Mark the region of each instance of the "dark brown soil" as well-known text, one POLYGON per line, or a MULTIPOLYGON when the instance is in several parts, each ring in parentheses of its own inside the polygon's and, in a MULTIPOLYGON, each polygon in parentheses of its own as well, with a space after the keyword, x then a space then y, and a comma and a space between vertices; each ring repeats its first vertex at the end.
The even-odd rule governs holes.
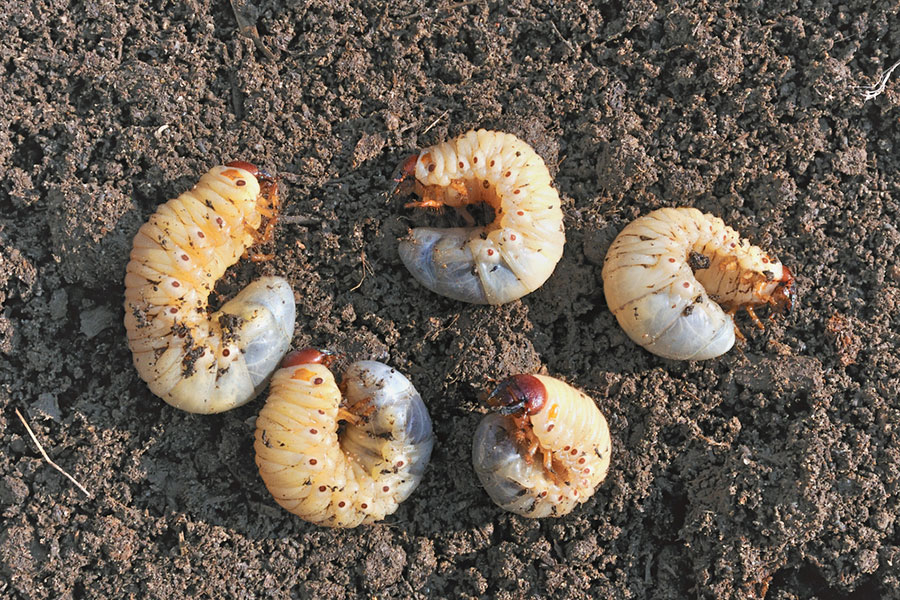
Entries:
POLYGON ((272 58, 240 31, 230 3, 8 0, 0 24, 0 166, 0 598, 471 598, 900 598, 900 260, 900 70, 877 98, 865 101, 860 90, 900 58, 900 15, 896 2, 804 0, 718 2, 528 2, 264 2, 243 9, 272 58), (261 399, 227 414, 203 418, 177 411, 153 396, 132 367, 122 322, 123 277, 133 234, 157 205, 191 186, 209 167, 234 158, 252 161, 280 174, 285 203, 272 261, 232 268, 219 287, 225 297, 259 274, 282 274, 294 284, 299 304, 295 346, 315 343, 357 358, 380 358, 405 371, 423 395, 434 419, 437 444, 425 482, 387 523, 348 531, 319 530, 276 507, 255 471, 252 430, 261 399), (531 143, 549 164, 564 202, 568 242, 555 274, 539 291, 501 308, 465 305, 425 292, 399 261, 396 242, 410 227, 452 218, 408 210, 387 194, 393 169, 407 153, 477 127, 507 129, 531 143), (685 204, 716 214, 795 270, 800 297, 796 310, 759 331, 740 316, 748 341, 717 360, 689 364, 659 359, 629 342, 604 304, 600 271, 606 248, 626 222, 654 208, 685 204), (480 488, 469 461, 472 430, 484 412, 477 395, 506 374, 544 370, 589 392, 608 416, 614 438, 613 468, 594 497, 568 517, 534 522, 501 512, 480 488), (94 493, 90 499, 43 460, 13 411, 20 408, 52 458, 94 493))

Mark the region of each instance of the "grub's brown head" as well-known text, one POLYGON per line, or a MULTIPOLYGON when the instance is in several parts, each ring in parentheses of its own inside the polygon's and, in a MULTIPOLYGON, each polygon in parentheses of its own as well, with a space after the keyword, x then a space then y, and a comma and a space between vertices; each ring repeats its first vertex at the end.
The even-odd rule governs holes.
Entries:
POLYGON ((772 292, 771 301, 774 306, 781 312, 786 313, 790 311, 796 301, 796 292, 793 288, 794 279, 789 268, 782 265, 783 274, 776 289, 772 292))
POLYGON ((295 350, 287 354, 283 359, 280 367, 285 368, 305 364, 322 364, 327 367, 336 358, 334 352, 308 347, 301 349, 295 350))
POLYGON ((275 178, 264 170, 249 162, 243 161, 232 161, 225 164, 225 166, 242 169, 252 174, 256 178, 261 181, 265 181, 274 182, 275 178))
POLYGON ((224 166, 241 169, 248 172, 256 178, 260 186, 260 194, 258 198, 258 207, 263 210, 265 215, 273 219, 276 217, 279 207, 278 184, 278 179, 266 171, 252 163, 238 160, 229 162, 224 166))
POLYGON ((504 415, 522 414, 533 415, 539 412, 545 404, 546 398, 546 389, 539 379, 531 375, 519 374, 506 379, 495 388, 487 398, 487 403, 504 415))
POLYGON ((392 184, 391 193, 397 195, 408 196, 414 193, 416 164, 419 157, 417 153, 404 159, 396 168, 392 176, 392 184))

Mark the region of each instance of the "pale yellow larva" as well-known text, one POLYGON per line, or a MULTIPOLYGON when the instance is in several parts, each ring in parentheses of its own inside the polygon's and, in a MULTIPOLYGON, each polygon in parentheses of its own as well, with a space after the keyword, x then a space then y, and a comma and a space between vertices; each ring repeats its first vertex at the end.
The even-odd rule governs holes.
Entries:
POLYGON ((308 521, 323 526, 347 528, 378 521, 393 513, 420 483, 432 451, 433 438, 431 421, 423 401, 410 382, 393 368, 376 361, 360 361, 348 366, 339 387, 327 365, 329 356, 317 350, 309 348, 289 353, 273 377, 269 396, 256 422, 256 463, 266 487, 282 507, 308 521))
POLYGON ((515 300, 537 289, 549 278, 562 255, 565 237, 559 194, 552 186, 549 172, 541 157, 526 143, 511 134, 481 129, 425 149, 402 164, 395 179, 399 188, 417 193, 422 199, 406 206, 457 208, 474 224, 464 207, 484 202, 494 210, 495 218, 489 225, 447 229, 417 228, 399 246, 400 256, 407 268, 422 285, 439 294, 470 303, 498 305, 515 300))
POLYGON ((473 464, 477 475, 493 501, 504 509, 529 518, 553 517, 567 514, 590 497, 607 474, 611 455, 611 442, 607 421, 591 398, 558 379, 545 376, 520 374, 505 380, 489 396, 488 403, 499 411, 485 417, 476 429, 473 441, 473 464))
POLYGON ((228 267, 237 262, 249 246, 270 236, 272 228, 260 231, 264 216, 273 219, 277 210, 277 185, 274 179, 249 163, 239 161, 210 169, 193 189, 159 207, 136 234, 125 277, 125 325, 137 372, 156 395, 175 407, 194 413, 218 413, 244 404, 257 395, 289 347, 295 321, 294 295, 287 281, 277 277, 265 277, 253 282, 211 316, 207 311, 208 295, 228 267))
POLYGON ((753 308, 767 304, 789 310, 793 301, 793 278, 789 269, 740 236, 720 219, 692 208, 662 208, 639 218, 627 225, 614 241, 605 258, 602 274, 607 304, 628 336, 650 352, 671 359, 698 360, 716 357, 733 347, 736 329, 731 315, 744 308, 759 325, 753 308))

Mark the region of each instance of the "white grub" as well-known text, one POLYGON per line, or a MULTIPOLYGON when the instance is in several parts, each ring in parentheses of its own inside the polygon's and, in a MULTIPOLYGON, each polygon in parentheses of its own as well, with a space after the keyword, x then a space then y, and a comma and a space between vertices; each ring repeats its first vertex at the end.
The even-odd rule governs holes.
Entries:
POLYGON ((493 392, 487 401, 499 411, 485 417, 476 429, 473 441, 473 464, 477 475, 493 501, 504 509, 529 518, 555 517, 567 514, 590 497, 606 476, 610 464, 611 444, 607 421, 590 397, 556 378, 538 375, 516 375, 503 382, 493 392))
POLYGON ((278 504, 307 521, 327 527, 349 528, 378 521, 393 513, 421 482, 433 445, 432 422, 422 399, 409 380, 391 367, 375 361, 360 361, 348 366, 339 387, 327 365, 327 356, 311 348, 289 354, 273 377, 270 394, 257 420, 255 448, 257 465, 264 483, 278 504))
POLYGON ((136 233, 125 280, 125 324, 134 364, 151 391, 171 405, 189 412, 207 414, 225 411, 248 402, 259 393, 289 347, 295 320, 294 295, 286 279, 266 276, 250 284, 214 314, 208 314, 208 295, 227 268, 237 262, 249 247, 265 236, 259 230, 264 216, 274 217, 278 196, 272 178, 258 180, 255 166, 239 161, 240 166, 217 166, 204 175, 193 189, 162 205, 136 233))
POLYGON ((636 219, 617 236, 606 255, 602 273, 606 301, 622 328, 633 341, 653 353, 666 358, 685 360, 709 359, 727 352, 734 344, 736 329, 732 314, 744 308, 761 327, 752 309, 766 304, 789 309, 792 301, 792 273, 778 261, 744 239, 720 219, 691 208, 663 208, 636 219))
POLYGON ((513 301, 537 289, 549 278, 562 255, 565 238, 559 194, 554 188, 545 163, 529 145, 511 134, 481 129, 425 149, 400 166, 401 180, 414 177, 412 188, 422 199, 407 206, 456 208, 474 224, 470 227, 442 229, 416 228, 400 243, 399 252, 406 267, 421 284, 432 291, 454 299, 472 303, 497 305, 513 301), (466 211, 466 206, 485 202, 493 209, 495 217, 487 226, 476 226, 466 211))

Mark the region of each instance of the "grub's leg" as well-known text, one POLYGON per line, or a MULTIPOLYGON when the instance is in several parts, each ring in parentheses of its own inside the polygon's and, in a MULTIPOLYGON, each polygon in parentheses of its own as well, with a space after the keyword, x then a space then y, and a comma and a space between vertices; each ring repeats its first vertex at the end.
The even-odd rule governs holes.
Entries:
POLYGON ((409 202, 404 205, 407 208, 421 208, 442 209, 445 205, 443 191, 440 186, 424 186, 415 180, 414 193, 420 197, 420 201, 409 202))
POLYGON ((782 307, 774 302, 770 302, 771 308, 768 317, 766 317, 765 321, 774 323, 777 317, 783 313, 782 307))
POLYGON ((439 186, 423 186, 416 180, 415 193, 421 197, 420 201, 405 203, 405 208, 424 208, 441 209, 446 206, 450 206, 457 210, 469 224, 474 224, 475 220, 468 213, 464 206, 470 203, 468 190, 463 180, 452 180, 446 188, 439 186), (447 195, 446 189, 451 189, 455 194, 447 195))
POLYGON ((735 335, 740 341, 745 342, 746 338, 741 331, 736 322, 734 318, 738 309, 734 308, 726 312, 732 319, 734 330, 735 335))
POLYGON ((552 454, 549 450, 542 449, 543 459, 543 463, 544 469, 548 472, 553 472, 552 463, 553 457, 552 459, 552 454))
POLYGON ((277 221, 277 208, 264 207, 266 208, 259 208, 258 211, 266 220, 262 232, 257 232, 260 238, 255 242, 260 243, 266 243, 272 240, 274 236, 274 228, 277 221))
POLYGON ((456 194, 446 203, 452 206, 465 221, 468 227, 475 226, 476 220, 472 217, 467 208, 468 205, 480 202, 480 198, 471 196, 467 187, 463 180, 451 180, 448 187, 456 194))
POLYGON ((259 207, 257 210, 265 220, 262 230, 253 230, 254 244, 261 244, 271 242, 274 236, 274 230, 278 215, 277 207, 259 207))
POLYGON ((257 211, 264 217, 268 219, 277 219, 278 206, 258 206, 257 211))
POLYGON ((765 328, 763 324, 757 316, 754 311, 752 307, 748 307, 744 310, 748 313, 755 324, 759 329, 764 330, 765 328))
POLYGON ((529 463, 533 462, 535 456, 540 446, 539 442, 533 434, 529 436, 529 443, 526 449, 526 454, 528 457, 528 461, 529 463))
MULTIPOLYGON (((260 214, 265 218, 265 222, 261 229, 254 228, 245 224, 245 229, 252 237, 252 247, 264 244, 271 242, 274 236, 274 228, 277 218, 277 206, 269 207, 257 207, 260 214)), ((244 258, 249 257, 252 262, 264 262, 273 259, 276 255, 262 253, 254 251, 252 253, 249 249, 244 252, 244 258)))
POLYGON ((280 206, 280 199, 278 194, 277 179, 269 176, 259 178, 260 188, 260 193, 257 199, 256 210, 264 218, 264 224, 261 230, 251 230, 254 240, 255 245, 271 242, 274 236, 274 230, 280 206))
MULTIPOLYGON (((245 225, 245 228, 250 234, 253 239, 253 245, 251 248, 261 244, 266 243, 271 240, 272 232, 269 227, 274 221, 269 221, 266 226, 265 230, 262 232, 254 228, 245 225)), ((275 257, 274 253, 267 254, 254 251, 252 253, 249 248, 244 253, 244 258, 248 258, 253 262, 263 262, 271 260, 275 257)))
POLYGON ((251 262, 257 263, 266 262, 275 258, 275 253, 260 253, 254 252, 247 255, 251 262))
POLYGON ((271 240, 271 232, 269 226, 269 222, 261 229, 262 230, 245 225, 245 230, 250 234, 253 239, 253 244, 256 245, 266 243, 271 240))
POLYGON ((440 210, 445 206, 440 202, 435 200, 427 199, 422 200, 413 202, 409 202, 403 205, 406 208, 427 208, 440 210))
POLYGON ((512 430, 514 442, 519 449, 523 452, 523 457, 526 463, 530 464, 534 461, 534 456, 539 446, 539 442, 534 434, 527 416, 521 414, 512 416, 513 424, 512 430))
POLYGON ((339 407, 337 417, 338 421, 344 421, 348 422, 353 425, 358 425, 361 420, 361 418, 347 409, 343 407, 339 407))
POLYGON ((365 398, 347 407, 339 407, 338 419, 347 421, 354 425, 356 425, 372 416, 375 412, 376 408, 371 402, 371 398, 365 398))
POLYGON ((415 178, 415 167, 418 160, 418 154, 407 156, 398 166, 392 176, 391 194, 410 195, 416 192, 418 183, 415 178))
POLYGON ((553 467, 553 463, 552 452, 542 447, 527 418, 525 415, 513 417, 515 423, 514 430, 514 440, 517 445, 522 451, 523 457, 527 464, 533 464, 536 454, 540 451, 542 464, 549 478, 557 484, 561 483, 562 479, 553 467))
POLYGON ((564 469, 554 469, 553 462, 552 452, 542 448, 543 458, 543 464, 545 472, 548 476, 555 484, 560 485, 564 481, 562 473, 564 473, 564 469))

